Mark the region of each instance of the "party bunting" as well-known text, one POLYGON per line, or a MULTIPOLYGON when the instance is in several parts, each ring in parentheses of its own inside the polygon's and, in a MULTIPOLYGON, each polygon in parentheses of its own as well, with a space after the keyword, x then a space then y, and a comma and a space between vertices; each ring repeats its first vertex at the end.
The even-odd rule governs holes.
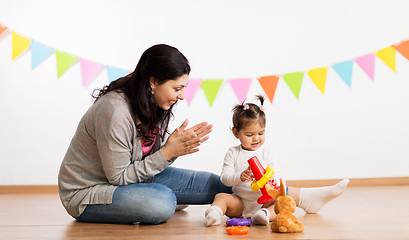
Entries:
POLYGON ((53 53, 54 53, 55 49, 48 46, 44 44, 39 42, 32 39, 31 41, 31 45, 32 59, 32 69, 36 68, 40 63, 41 63, 53 53))
POLYGON ((201 83, 201 79, 189 79, 189 83, 188 84, 185 88, 184 90, 185 98, 187 102, 187 103, 189 106, 191 102, 196 93, 197 89, 200 87, 201 83))
POLYGON ((278 75, 274 75, 270 76, 267 76, 259 77, 258 80, 261 86, 272 104, 274 97, 276 89, 280 76, 278 75))
POLYGON ((332 67, 335 71, 348 86, 349 87, 351 87, 352 76, 353 62, 352 60, 347 60, 349 61, 346 61, 334 64, 332 67))
POLYGON ((90 61, 83 58, 80 58, 79 60, 81 67, 82 78, 82 82, 84 87, 88 86, 88 85, 101 70, 103 69, 104 65, 102 64, 90 61))
POLYGON ((250 78, 242 78, 238 79, 230 79, 229 82, 233 89, 239 101, 239 103, 243 103, 246 98, 252 79, 250 78))
POLYGON ((295 72, 293 73, 289 73, 282 76, 285 81, 293 93, 296 97, 298 100, 304 73, 305 72, 295 72))
POLYGON ((383 49, 382 49, 377 52, 376 51, 376 56, 377 56, 390 68, 395 72, 396 72, 396 59, 395 55, 396 49, 391 46, 388 47, 383 49))
POLYGON ((369 54, 368 54, 355 58, 355 61, 368 76, 373 80, 374 80, 374 73, 375 55, 371 53, 369 54))
MULTIPOLYGON (((12 31, 12 61, 28 49, 31 49, 31 67, 34 69, 52 54, 56 53, 57 71, 58 79, 63 74, 79 59, 81 66, 82 85, 86 87, 97 75, 105 66, 109 83, 129 74, 131 71, 126 69, 114 67, 91 61, 70 54, 66 52, 57 50, 38 41, 33 40, 12 31)), ((375 58, 377 57, 393 71, 396 72, 396 52, 398 52, 409 61, 409 40, 405 40, 371 53, 349 60, 333 64, 332 68, 351 89, 352 76, 354 67, 354 62, 373 80, 375 71, 375 58)), ((283 74, 282 76, 288 86, 298 100, 305 71, 320 91, 324 95, 327 77, 328 67, 321 67, 309 70, 283 74)), ((211 107, 217 95, 224 80, 222 79, 209 79, 205 80, 197 79, 191 79, 188 85, 185 89, 185 97, 189 106, 200 86, 203 90, 211 107)), ((239 102, 242 103, 246 98, 252 82, 252 78, 239 78, 235 79, 230 79, 229 82, 239 102)), ((260 76, 257 79, 272 104, 273 102, 280 75, 260 76)), ((4 33, 9 31, 8 27, 0 24, 0 37, 6 36, 4 33)))
POLYGON ((407 41, 403 41, 397 44, 393 45, 394 48, 408 60, 409 60, 409 40, 405 40, 407 41))
POLYGON ((205 79, 207 80, 202 80, 201 85, 201 86, 204 91, 210 106, 212 106, 218 92, 223 81, 223 79, 205 79))
POLYGON ((327 67, 320 67, 322 68, 317 68, 307 71, 307 73, 311 79, 322 93, 323 94, 324 94, 325 86, 326 83, 327 69, 328 71, 327 67))
POLYGON ((58 78, 59 78, 77 61, 78 57, 76 56, 74 56, 68 53, 57 50, 54 52, 56 53, 57 71, 58 78))
POLYGON ((30 47, 30 43, 31 43, 30 39, 27 38, 12 31, 12 60, 13 60, 19 56, 19 55, 30 47))
POLYGON ((110 66, 106 66, 108 78, 109 83, 118 79, 118 78, 123 77, 129 74, 130 72, 130 70, 128 70, 121 68, 114 67, 110 66))

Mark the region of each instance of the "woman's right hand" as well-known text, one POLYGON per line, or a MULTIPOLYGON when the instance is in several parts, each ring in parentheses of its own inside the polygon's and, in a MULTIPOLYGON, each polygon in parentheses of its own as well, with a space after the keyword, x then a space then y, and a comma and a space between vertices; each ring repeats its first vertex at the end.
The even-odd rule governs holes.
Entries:
POLYGON ((167 160, 169 160, 175 157, 181 156, 193 153, 199 151, 198 146, 209 138, 207 135, 212 131, 212 125, 208 124, 207 122, 203 122, 196 125, 191 128, 187 129, 186 128, 188 124, 188 120, 186 119, 181 126, 174 131, 168 138, 165 144, 161 149, 162 153, 167 160))

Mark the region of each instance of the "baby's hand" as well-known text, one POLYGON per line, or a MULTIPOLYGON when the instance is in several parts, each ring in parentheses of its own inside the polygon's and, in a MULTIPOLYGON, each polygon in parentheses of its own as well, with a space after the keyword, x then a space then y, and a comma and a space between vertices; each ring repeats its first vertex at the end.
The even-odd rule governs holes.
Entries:
POLYGON ((240 178, 242 182, 247 181, 252 181, 254 177, 251 170, 250 165, 246 170, 241 173, 240 178))

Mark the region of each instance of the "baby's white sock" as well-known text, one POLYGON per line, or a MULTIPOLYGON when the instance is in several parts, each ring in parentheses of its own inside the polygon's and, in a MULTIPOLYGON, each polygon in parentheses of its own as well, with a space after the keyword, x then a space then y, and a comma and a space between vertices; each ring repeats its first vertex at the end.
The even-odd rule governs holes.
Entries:
POLYGON ((265 225, 269 224, 270 215, 270 211, 269 210, 265 208, 261 208, 251 217, 252 223, 258 225, 265 225))
POLYGON ((223 213, 221 209, 217 206, 211 206, 206 210, 205 214, 205 218, 204 222, 205 226, 219 225, 221 223, 221 219, 224 214, 223 213))
POLYGON ((298 206, 304 210, 308 213, 316 213, 323 206, 328 202, 342 194, 345 190, 349 182, 349 179, 344 179, 336 184, 332 186, 321 187, 311 188, 300 188, 299 201, 298 206))

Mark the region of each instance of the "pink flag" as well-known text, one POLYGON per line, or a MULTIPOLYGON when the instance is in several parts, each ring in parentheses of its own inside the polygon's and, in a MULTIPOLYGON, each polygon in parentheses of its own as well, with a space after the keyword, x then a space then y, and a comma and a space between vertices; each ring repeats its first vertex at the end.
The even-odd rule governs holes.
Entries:
POLYGON ((369 77, 373 80, 374 80, 374 72, 375 56, 373 53, 369 53, 371 54, 364 55, 354 59, 355 61, 369 77))
POLYGON ((82 81, 84 87, 86 87, 101 70, 105 66, 102 64, 94 62, 81 58, 79 60, 81 65, 82 81))
POLYGON ((185 88, 184 91, 186 100, 189 106, 198 88, 201 84, 202 79, 189 79, 189 83, 188 84, 185 88))
POLYGON ((250 78, 241 78, 237 79, 230 79, 229 81, 238 99, 240 104, 243 103, 246 98, 248 92, 252 79, 250 78))

